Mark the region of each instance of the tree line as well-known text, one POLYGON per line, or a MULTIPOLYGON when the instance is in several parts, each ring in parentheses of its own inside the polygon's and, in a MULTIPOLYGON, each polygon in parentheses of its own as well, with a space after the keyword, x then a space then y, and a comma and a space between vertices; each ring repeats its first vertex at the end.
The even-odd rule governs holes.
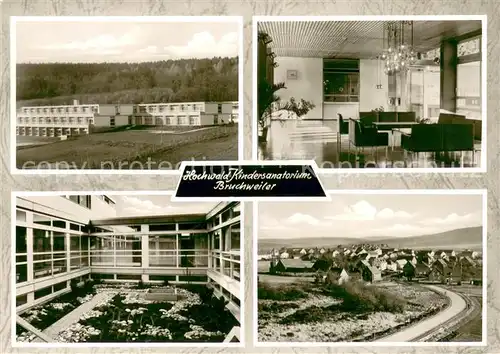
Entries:
POLYGON ((198 101, 238 101, 238 58, 215 57, 210 59, 184 59, 137 63, 58 63, 36 64, 17 64, 16 76, 17 102, 28 102, 34 105, 45 105, 71 104, 73 99, 77 99, 82 103, 106 104, 111 103, 183 102, 198 101))

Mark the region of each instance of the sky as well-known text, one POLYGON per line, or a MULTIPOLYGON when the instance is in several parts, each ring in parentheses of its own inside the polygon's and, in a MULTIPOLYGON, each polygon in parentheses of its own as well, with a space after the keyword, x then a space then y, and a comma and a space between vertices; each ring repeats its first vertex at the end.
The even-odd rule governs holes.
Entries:
POLYGON ((402 237, 433 234, 460 228, 482 225, 482 195, 433 195, 427 194, 415 195, 411 194, 397 195, 349 194, 351 195, 332 195, 332 202, 300 202, 295 203, 265 202, 259 203, 258 207, 259 239, 285 239, 303 237, 307 235, 313 237, 327 237, 358 238, 377 236, 398 236, 402 237))
POLYGON ((207 213, 217 205, 217 203, 201 202, 170 202, 171 196, 167 195, 110 195, 111 198, 117 202, 115 208, 118 217, 135 216, 156 215, 182 214, 189 213, 207 213))
POLYGON ((239 24, 235 22, 141 22, 143 23, 118 21, 100 22, 26 22, 22 21, 16 23, 16 63, 73 62, 138 62, 188 58, 211 58, 215 56, 226 56, 233 57, 238 56, 238 39, 239 24))

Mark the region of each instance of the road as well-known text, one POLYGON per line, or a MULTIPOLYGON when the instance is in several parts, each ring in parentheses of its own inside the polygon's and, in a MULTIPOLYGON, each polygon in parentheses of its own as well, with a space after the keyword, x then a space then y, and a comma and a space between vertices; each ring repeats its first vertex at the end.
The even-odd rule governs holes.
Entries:
POLYGON ((448 322, 454 319, 466 310, 467 304, 465 300, 459 295, 454 292, 432 285, 422 285, 432 290, 436 291, 449 297, 450 301, 450 305, 445 310, 441 311, 435 315, 408 327, 404 328, 403 330, 385 337, 378 339, 377 342, 409 342, 418 340, 430 332, 436 332, 440 330, 440 328, 448 322))

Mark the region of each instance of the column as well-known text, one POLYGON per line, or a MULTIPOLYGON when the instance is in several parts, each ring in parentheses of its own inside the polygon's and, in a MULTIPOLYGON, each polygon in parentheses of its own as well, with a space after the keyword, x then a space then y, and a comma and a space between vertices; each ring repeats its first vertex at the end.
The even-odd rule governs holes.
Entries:
MULTIPOLYGON (((147 233, 149 233, 149 225, 147 224, 142 224, 141 227, 141 233, 146 233, 141 235, 141 265, 142 269, 148 269, 149 267, 149 236, 147 233)), ((149 274, 144 274, 144 272, 141 276, 141 280, 144 282, 149 282, 149 274)))
MULTIPOLYGON (((179 268, 179 235, 180 234, 176 233, 175 252, 175 264, 176 268, 179 268)), ((179 226, 177 222, 175 225, 175 228, 178 233, 179 230, 179 226)), ((176 275, 176 280, 178 283, 179 279, 179 275, 176 275)))
POLYGON ((66 255, 67 262, 66 263, 67 272, 70 272, 71 270, 71 239, 70 234, 68 231, 69 227, 69 223, 66 223, 65 243, 66 255))
MULTIPOLYGON (((34 244, 33 243, 33 228, 32 230, 33 222, 33 213, 27 210, 26 215, 26 222, 27 226, 26 233, 27 262, 27 282, 34 282, 33 248, 34 244)), ((32 304, 35 300, 34 296, 34 292, 28 292, 27 295, 27 304, 32 304)))
POLYGON ((210 233, 207 233, 208 244, 207 249, 208 247, 208 266, 207 264, 208 269, 212 269, 212 259, 213 237, 213 232, 208 232, 210 233))
POLYGON ((457 42, 453 40, 441 42, 440 52, 441 54, 440 67, 440 108, 446 110, 453 112, 456 112, 456 97, 457 75, 457 42))
POLYGON ((410 110, 410 81, 411 83, 410 76, 411 75, 410 71, 403 70, 400 74, 400 95, 401 101, 400 105, 397 110, 403 112, 411 111, 410 110))
POLYGON ((225 248, 227 248, 229 252, 231 252, 229 258, 231 259, 230 266, 230 276, 233 280, 234 278, 234 257, 231 251, 232 250, 232 225, 230 225, 227 230, 228 230, 228 235, 227 242, 228 247, 225 248))

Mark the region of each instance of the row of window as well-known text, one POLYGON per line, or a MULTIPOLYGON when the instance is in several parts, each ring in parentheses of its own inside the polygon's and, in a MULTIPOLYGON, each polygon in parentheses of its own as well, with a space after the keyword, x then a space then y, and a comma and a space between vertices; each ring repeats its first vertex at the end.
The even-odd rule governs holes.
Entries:
POLYGON ((134 113, 150 113, 170 111, 200 111, 204 108, 202 105, 194 104, 190 105, 190 104, 183 105, 185 104, 165 104, 161 105, 136 106, 135 105, 133 109, 134 113))
POLYGON ((241 204, 237 203, 233 205, 232 205, 221 213, 209 219, 207 223, 207 228, 210 229, 217 227, 219 225, 239 216, 240 214, 240 205, 241 204))
MULTIPOLYGON (((86 228, 85 225, 69 222, 65 220, 56 218, 42 214, 38 213, 32 213, 33 217, 33 224, 43 225, 49 227, 59 228, 62 229, 66 229, 67 223, 69 223, 69 229, 73 231, 81 232, 85 232, 86 228)), ((16 221, 23 222, 27 222, 27 211, 20 209, 16 209, 16 221)))
POLYGON ((18 117, 18 123, 45 124, 49 123, 54 124, 93 124, 93 118, 87 117, 67 117, 69 118, 63 117, 18 117))
POLYGON ((155 117, 153 121, 153 117, 135 117, 134 123, 131 116, 129 118, 130 123, 150 125, 156 124, 154 125, 196 125, 200 123, 199 116, 181 116, 177 117, 169 116, 164 116, 162 117, 155 117))
POLYGON ((23 113, 99 113, 99 105, 89 105, 87 106, 77 106, 43 107, 23 107, 22 110, 23 113))
POLYGON ((143 266, 156 267, 208 267, 210 254, 212 261, 212 267, 223 273, 230 271, 230 276, 234 277, 233 270, 239 271, 240 228, 239 223, 217 231, 210 236, 211 240, 205 235, 191 235, 187 237, 165 236, 150 237, 148 242, 149 252, 149 264, 143 264, 141 239, 131 236, 121 236, 121 239, 115 238, 106 238, 72 235, 68 239, 64 233, 60 233, 37 229, 33 229, 32 275, 28 273, 26 228, 16 227, 16 282, 20 283, 64 273, 92 265, 100 265, 116 267, 139 267, 143 266), (216 248, 209 254, 209 244, 213 244, 216 248))

